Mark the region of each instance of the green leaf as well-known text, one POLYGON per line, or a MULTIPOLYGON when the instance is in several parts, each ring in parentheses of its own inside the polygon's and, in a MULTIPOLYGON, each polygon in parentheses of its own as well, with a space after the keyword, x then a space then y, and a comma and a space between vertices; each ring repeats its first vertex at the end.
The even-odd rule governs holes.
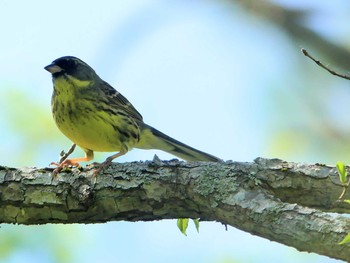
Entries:
POLYGON ((338 243, 340 245, 345 244, 350 242, 350 233, 348 233, 342 241, 338 243))
POLYGON ((336 165, 339 175, 340 182, 344 185, 347 185, 347 173, 346 168, 344 164, 345 163, 339 162, 338 161, 336 165))
POLYGON ((195 225, 197 231, 199 234, 199 219, 193 219, 193 221, 195 225))
POLYGON ((349 203, 350 205, 350 200, 348 199, 344 200, 345 203, 349 203))
POLYGON ((188 220, 188 218, 186 219, 187 218, 182 218, 177 220, 177 225, 181 232, 186 236, 187 236, 186 231, 188 227, 189 218, 188 220))

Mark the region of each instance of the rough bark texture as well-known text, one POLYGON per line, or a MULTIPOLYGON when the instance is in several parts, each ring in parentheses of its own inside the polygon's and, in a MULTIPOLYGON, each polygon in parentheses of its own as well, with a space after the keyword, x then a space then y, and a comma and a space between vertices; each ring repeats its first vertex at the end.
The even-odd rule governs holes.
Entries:
POLYGON ((0 223, 32 224, 59 223, 96 223, 121 220, 134 221, 142 220, 147 221, 174 218, 197 218, 208 221, 217 221, 295 248, 301 251, 313 252, 339 259, 350 260, 350 246, 337 244, 350 230, 350 219, 330 212, 347 213, 350 209, 350 205, 336 201, 342 191, 336 169, 323 165, 310 165, 286 162, 276 159, 265 159, 259 158, 252 162, 198 163, 188 163, 176 161, 162 162, 142 162, 114 164, 103 173, 93 178, 93 168, 82 171, 75 169, 70 173, 62 173, 53 178, 51 169, 24 168, 20 169, 0 167, 0 223))

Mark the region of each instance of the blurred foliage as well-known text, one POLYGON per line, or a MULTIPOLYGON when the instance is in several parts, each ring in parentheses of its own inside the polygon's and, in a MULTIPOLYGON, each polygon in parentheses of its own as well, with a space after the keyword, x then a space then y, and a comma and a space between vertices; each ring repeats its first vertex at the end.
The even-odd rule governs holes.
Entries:
POLYGON ((77 243, 82 243, 82 234, 76 229, 74 225, 70 226, 56 225, 55 226, 49 225, 39 227, 33 226, 9 225, 1 225, 0 248, 0 262, 16 261, 19 262, 30 262, 35 258, 42 258, 44 262, 56 262, 74 262, 73 260, 71 248, 77 243), (12 254, 13 250, 20 250, 24 252, 22 258, 13 259, 14 255, 12 254))
POLYGON ((243 0, 224 0, 224 2, 228 2, 235 6, 238 4, 253 16, 260 18, 271 23, 289 36, 291 40, 299 44, 301 43, 311 50, 316 50, 329 62, 341 66, 341 68, 349 70, 350 68, 350 55, 349 48, 344 47, 334 42, 333 40, 323 36, 318 32, 308 26, 308 22, 314 13, 313 9, 310 10, 301 8, 290 8, 271 1, 243 0))
MULTIPOLYGON (((42 102, 38 101, 38 97, 36 93, 28 94, 18 87, 2 87, 0 99, 1 110, 2 110, 1 114, 4 119, 6 129, 11 133, 7 136, 16 136, 16 144, 20 145, 21 151, 11 152, 7 154, 11 159, 11 166, 26 166, 33 165, 36 160, 40 160, 45 154, 48 149, 55 145, 63 144, 64 137, 59 131, 53 121, 50 108, 45 108, 42 102)), ((5 150, 11 151, 17 147, 10 147, 5 150)), ((57 157, 58 159, 59 152, 57 152, 57 157)))
POLYGON ((235 260, 229 257, 223 259, 221 259, 216 262, 218 263, 240 263, 240 261, 235 260))
MULTIPOLYGON (((295 75, 295 87, 286 90, 290 83, 286 83, 285 89, 279 90, 275 89, 271 95, 268 103, 274 104, 274 108, 278 109, 275 114, 270 116, 270 122, 265 124, 271 126, 270 141, 268 148, 267 155, 299 161, 335 163, 339 158, 350 159, 349 145, 350 127, 347 117, 350 113, 348 102, 350 98, 349 84, 331 75, 300 54, 299 61, 299 72, 290 72, 295 75)), ((238 6, 253 18, 257 19, 274 27, 287 36, 296 49, 307 48, 311 53, 318 54, 316 58, 322 60, 324 64, 328 65, 335 70, 339 68, 350 70, 350 56, 349 47, 325 36, 320 32, 310 26, 310 22, 315 14, 316 8, 295 7, 291 8, 275 2, 269 1, 243 0, 222 0, 224 4, 235 12, 238 6)))

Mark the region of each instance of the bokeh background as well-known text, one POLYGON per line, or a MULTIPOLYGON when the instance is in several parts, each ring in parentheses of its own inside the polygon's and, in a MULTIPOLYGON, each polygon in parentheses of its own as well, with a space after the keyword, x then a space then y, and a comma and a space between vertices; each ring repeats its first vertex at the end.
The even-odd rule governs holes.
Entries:
MULTIPOLYGON (((332 76, 302 55, 299 48, 305 48, 316 57, 340 72, 345 73, 350 69, 350 2, 346 0, 324 1, 283 0, 275 1, 227 0, 197 0, 157 1, 153 0, 97 1, 34 1, 0 0, 0 160, 0 164, 13 167, 32 166, 43 167, 56 160, 60 151, 72 145, 57 129, 51 117, 50 101, 52 89, 51 75, 42 68, 53 60, 63 55, 74 55, 89 63, 99 75, 126 96, 143 115, 145 122, 190 145, 218 156, 226 160, 251 161, 258 156, 271 158, 276 157, 290 161, 333 164, 337 161, 350 162, 350 92, 349 81, 332 76)), ((339 262, 319 255, 298 252, 294 249, 243 232, 214 222, 202 222, 199 235, 191 224, 186 238, 179 232, 174 220, 145 223, 112 222, 108 224, 23 226, 0 225, 0 262, 181 262, 229 263, 242 262, 339 262)), ((120 162, 152 159, 155 153, 163 159, 174 158, 162 152, 136 150, 116 160, 120 162)), ((97 154, 97 161, 103 161, 108 154, 97 154)), ((82 150, 76 150, 75 156, 82 155, 82 150)))

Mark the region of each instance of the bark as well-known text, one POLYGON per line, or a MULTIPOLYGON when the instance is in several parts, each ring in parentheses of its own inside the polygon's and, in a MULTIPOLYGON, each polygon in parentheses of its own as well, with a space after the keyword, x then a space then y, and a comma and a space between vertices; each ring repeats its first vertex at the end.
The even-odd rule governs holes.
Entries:
POLYGON ((0 167, 0 222, 19 224, 74 223, 97 223, 122 220, 133 221, 149 221, 174 218, 199 218, 206 221, 217 221, 283 244, 294 247, 299 250, 311 252, 349 261, 350 257, 349 245, 337 245, 350 230, 350 219, 340 215, 349 211, 350 205, 336 200, 343 191, 335 168, 319 164, 313 165, 286 162, 281 160, 257 158, 254 162, 193 163, 180 162, 175 160, 164 162, 159 161, 113 164, 101 174, 93 176, 93 166, 82 171, 76 169, 53 177, 51 169, 23 168, 19 169, 4 167, 0 167))

